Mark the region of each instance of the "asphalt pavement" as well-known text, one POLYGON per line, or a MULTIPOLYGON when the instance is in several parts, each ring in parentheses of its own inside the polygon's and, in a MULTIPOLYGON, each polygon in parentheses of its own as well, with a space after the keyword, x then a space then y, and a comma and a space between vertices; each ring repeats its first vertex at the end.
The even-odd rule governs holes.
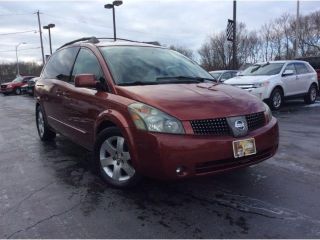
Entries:
POLYGON ((34 111, 34 99, 27 96, 0 96, 0 238, 320 238, 320 101, 313 105, 308 106, 301 101, 289 101, 282 110, 273 114, 279 119, 280 133, 280 144, 278 153, 273 158, 251 167, 215 176, 172 182, 162 182, 146 179, 136 188, 129 190, 120 190, 109 187, 93 172, 90 162, 91 153, 71 142, 62 136, 58 136, 53 143, 45 144, 39 140, 36 129, 34 111))

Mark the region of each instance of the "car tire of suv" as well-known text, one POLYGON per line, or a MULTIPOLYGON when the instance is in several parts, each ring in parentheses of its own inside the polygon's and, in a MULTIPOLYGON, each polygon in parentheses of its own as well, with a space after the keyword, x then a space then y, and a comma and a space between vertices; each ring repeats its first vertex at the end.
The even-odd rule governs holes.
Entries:
POLYGON ((274 110, 279 110, 281 107, 283 103, 284 97, 283 98, 283 93, 281 89, 277 87, 277 88, 274 89, 271 94, 269 100, 269 104, 271 109, 274 110))
POLYGON ((129 151, 128 146, 125 139, 118 128, 114 127, 110 127, 105 129, 98 134, 96 142, 94 148, 94 161, 98 169, 101 176, 106 182, 112 186, 119 188, 124 188, 131 187, 137 184, 142 177, 137 173, 132 164, 129 151))
POLYGON ((312 84, 309 89, 308 93, 305 95, 304 100, 306 104, 312 104, 316 101, 317 95, 317 88, 315 84, 312 84))
POLYGON ((51 130, 48 125, 44 114, 41 107, 39 106, 37 106, 36 111, 36 123, 39 136, 42 141, 49 141, 53 140, 56 136, 56 133, 51 130))
POLYGON ((21 93, 21 89, 20 88, 16 88, 14 92, 15 92, 16 95, 20 95, 21 93))

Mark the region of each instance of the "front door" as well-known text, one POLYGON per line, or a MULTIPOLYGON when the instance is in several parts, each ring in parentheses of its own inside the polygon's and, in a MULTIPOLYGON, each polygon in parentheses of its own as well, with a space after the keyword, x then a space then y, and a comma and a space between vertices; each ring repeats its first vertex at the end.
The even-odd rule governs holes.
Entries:
POLYGON ((287 70, 292 70, 294 74, 290 75, 282 76, 282 80, 284 84, 285 91, 284 92, 285 96, 289 96, 297 94, 298 90, 297 77, 298 79, 296 69, 293 63, 289 63, 284 70, 284 72, 287 70))
MULTIPOLYGON (((72 133, 69 137, 85 147, 90 147, 93 142, 95 125, 95 120, 103 108, 105 109, 108 106, 99 105, 99 98, 107 98, 108 93, 99 91, 99 93, 96 89, 82 88, 77 88, 73 84, 68 92, 66 101, 65 101, 63 113, 66 117, 66 121, 69 126, 72 133)), ((94 74, 97 80, 105 84, 105 80, 98 60, 92 51, 86 48, 82 48, 79 53, 75 62, 72 74, 72 80, 76 75, 83 74, 94 74)))

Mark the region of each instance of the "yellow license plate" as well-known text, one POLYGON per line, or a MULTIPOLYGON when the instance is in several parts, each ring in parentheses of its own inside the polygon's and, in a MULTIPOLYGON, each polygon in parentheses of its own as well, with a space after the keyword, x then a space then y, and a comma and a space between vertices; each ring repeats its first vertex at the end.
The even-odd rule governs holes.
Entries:
POLYGON ((237 158, 238 158, 251 155, 256 154, 256 150, 255 139, 253 138, 249 138, 251 139, 247 139, 241 140, 233 141, 233 149, 234 157, 237 158))

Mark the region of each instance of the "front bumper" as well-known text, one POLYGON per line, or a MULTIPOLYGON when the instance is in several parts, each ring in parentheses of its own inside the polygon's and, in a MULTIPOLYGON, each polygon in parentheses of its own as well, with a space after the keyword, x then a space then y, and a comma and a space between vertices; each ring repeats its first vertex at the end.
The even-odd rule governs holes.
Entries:
POLYGON ((263 161, 273 156, 278 148, 279 137, 277 120, 273 118, 268 124, 261 128, 253 131, 243 138, 236 138, 229 136, 200 136, 188 134, 186 135, 174 135, 144 132, 142 131, 135 131, 131 137, 135 141, 130 141, 132 159, 136 169, 144 175, 154 178, 163 179, 173 179, 197 176, 213 174, 220 172, 247 166, 263 161), (255 139, 257 154, 235 159, 233 155, 232 141, 236 140, 254 137, 255 139), (176 171, 180 167, 184 171, 178 175, 176 171))
POLYGON ((251 88, 243 89, 249 92, 251 94, 257 97, 262 100, 268 99, 267 93, 267 89, 264 87, 261 87, 257 88, 251 88))
POLYGON ((0 88, 0 93, 12 93, 13 92, 13 88, 0 88))

